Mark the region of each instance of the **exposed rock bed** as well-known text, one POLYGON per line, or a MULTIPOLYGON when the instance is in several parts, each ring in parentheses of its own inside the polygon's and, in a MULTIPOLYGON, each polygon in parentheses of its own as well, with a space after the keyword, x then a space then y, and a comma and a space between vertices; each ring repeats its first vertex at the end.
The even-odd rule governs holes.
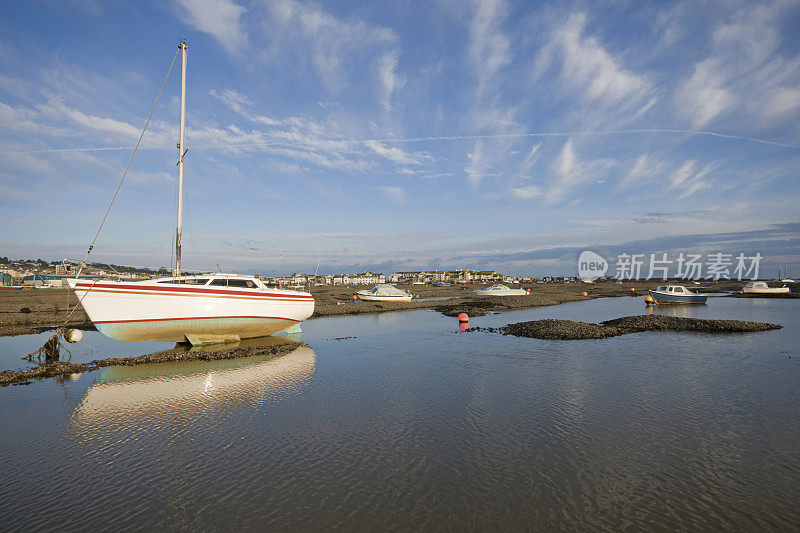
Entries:
POLYGON ((0 372, 0 386, 6 386, 12 384, 27 384, 32 379, 39 379, 94 370, 109 366, 128 366, 151 363, 176 362, 202 360, 206 361, 223 360, 265 355, 278 356, 288 353, 301 346, 308 346, 304 343, 287 342, 262 346, 225 348, 221 344, 219 350, 209 349, 198 351, 191 351, 169 350, 135 357, 119 358, 109 358, 92 361, 88 363, 74 363, 62 361, 50 362, 28 370, 18 371, 6 371, 0 372))
POLYGON ((496 328, 486 328, 476 327, 470 328, 466 331, 486 331, 509 335, 549 340, 566 340, 599 339, 647 331, 679 331, 701 333, 733 333, 754 332, 781 329, 782 325, 734 320, 714 320, 656 315, 638 315, 611 320, 597 324, 555 319, 548 319, 518 323, 496 328))

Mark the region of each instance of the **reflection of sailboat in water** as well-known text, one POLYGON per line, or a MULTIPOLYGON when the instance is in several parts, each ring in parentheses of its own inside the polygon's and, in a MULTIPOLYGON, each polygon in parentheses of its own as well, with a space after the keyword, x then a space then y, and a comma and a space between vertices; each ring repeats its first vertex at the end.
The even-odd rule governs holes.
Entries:
MULTIPOLYGON (((299 346, 287 355, 273 356, 258 356, 218 361, 196 361, 139 365, 131 367, 107 367, 88 391, 72 416, 72 429, 79 433, 122 423, 132 431, 138 418, 148 419, 150 424, 155 419, 168 419, 177 415, 190 417, 216 408, 227 408, 233 405, 254 401, 258 403, 279 399, 300 391, 309 383, 315 368, 315 354, 309 346, 299 346)), ((285 338, 256 339, 259 345, 285 343, 285 338)), ((242 341, 242 347, 246 347, 246 341, 242 341)))

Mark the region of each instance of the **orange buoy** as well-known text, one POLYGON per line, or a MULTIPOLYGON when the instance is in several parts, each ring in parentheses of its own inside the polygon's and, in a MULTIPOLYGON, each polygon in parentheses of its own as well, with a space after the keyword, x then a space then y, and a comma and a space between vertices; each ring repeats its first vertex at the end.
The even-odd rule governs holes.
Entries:
POLYGON ((580 294, 584 297, 587 297, 588 295, 588 293, 587 292, 583 292, 580 294))
POLYGON ((354 293, 352 297, 353 301, 357 300, 357 295, 355 294, 354 293))
POLYGON ((460 313, 458 316, 458 321, 461 323, 465 323, 469 321, 469 317, 467 313, 460 313))
POLYGON ((468 322, 460 322, 459 325, 459 329, 462 331, 466 331, 469 327, 469 326, 468 322))

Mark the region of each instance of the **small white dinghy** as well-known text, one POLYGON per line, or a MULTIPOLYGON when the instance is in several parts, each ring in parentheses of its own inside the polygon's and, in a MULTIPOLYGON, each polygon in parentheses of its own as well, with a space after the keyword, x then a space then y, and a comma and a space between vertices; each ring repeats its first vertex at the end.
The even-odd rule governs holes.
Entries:
POLYGON ((524 296, 529 294, 528 290, 521 288, 517 289, 513 289, 501 284, 496 284, 487 288, 475 291, 477 295, 484 296, 524 296))
POLYGON ((412 298, 412 294, 402 290, 398 289, 392 285, 388 284, 375 285, 371 290, 363 290, 356 293, 359 299, 367 301, 410 301, 412 298))
POLYGON ((790 288, 785 286, 783 287, 769 287, 767 283, 762 281, 754 281, 748 283, 742 290, 743 293, 758 294, 784 294, 790 292, 790 288))

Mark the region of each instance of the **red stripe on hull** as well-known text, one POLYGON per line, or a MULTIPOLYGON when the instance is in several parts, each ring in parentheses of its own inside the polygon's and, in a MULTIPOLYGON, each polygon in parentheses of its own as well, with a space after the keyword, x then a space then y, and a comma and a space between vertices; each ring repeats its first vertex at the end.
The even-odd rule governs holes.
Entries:
POLYGON ((256 316, 217 316, 215 317, 188 317, 166 318, 144 319, 119 320, 113 321, 93 321, 93 323, 98 324, 121 323, 145 322, 171 321, 176 320, 204 320, 227 319, 239 319, 243 318, 254 319, 267 319, 282 320, 296 322, 303 322, 300 320, 282 317, 256 316))
POLYGON ((224 289, 214 289, 187 287, 181 287, 141 285, 129 285, 117 284, 111 285, 101 284, 77 283, 75 287, 76 291, 81 288, 91 289, 95 289, 144 290, 158 292, 167 292, 178 293, 182 292, 189 293, 221 294, 228 295, 240 295, 256 297, 287 298, 294 298, 306 301, 313 300, 313 296, 308 296, 297 294, 287 294, 265 293, 245 291, 240 291, 224 289))

